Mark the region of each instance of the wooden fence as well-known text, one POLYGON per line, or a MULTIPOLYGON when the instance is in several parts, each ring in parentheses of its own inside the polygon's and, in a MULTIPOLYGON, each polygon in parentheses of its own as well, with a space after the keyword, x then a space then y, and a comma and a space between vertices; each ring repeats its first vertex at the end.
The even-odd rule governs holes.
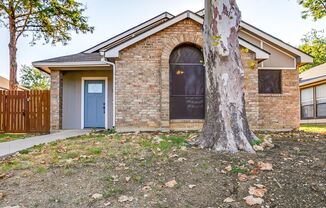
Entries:
POLYGON ((36 91, 0 91, 0 133, 48 133, 50 130, 50 91, 47 90, 43 91, 34 90, 36 91))

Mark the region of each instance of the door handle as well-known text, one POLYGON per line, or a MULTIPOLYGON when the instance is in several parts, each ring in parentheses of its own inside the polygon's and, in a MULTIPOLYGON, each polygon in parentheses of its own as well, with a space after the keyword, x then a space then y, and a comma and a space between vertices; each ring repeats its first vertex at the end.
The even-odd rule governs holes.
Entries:
POLYGON ((103 103, 103 112, 105 115, 105 110, 106 108, 105 103, 103 103))

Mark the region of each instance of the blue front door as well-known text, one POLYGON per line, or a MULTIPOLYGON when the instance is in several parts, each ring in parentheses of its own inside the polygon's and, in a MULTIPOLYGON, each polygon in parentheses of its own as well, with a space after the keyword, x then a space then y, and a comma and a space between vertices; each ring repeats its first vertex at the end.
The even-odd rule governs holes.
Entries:
POLYGON ((105 128, 105 81, 99 80, 87 80, 85 81, 84 90, 84 127, 87 128, 105 128))

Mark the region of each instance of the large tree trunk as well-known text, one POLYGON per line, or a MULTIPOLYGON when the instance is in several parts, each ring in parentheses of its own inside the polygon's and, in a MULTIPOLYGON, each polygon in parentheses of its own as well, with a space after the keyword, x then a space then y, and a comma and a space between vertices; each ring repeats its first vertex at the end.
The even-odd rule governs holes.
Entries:
POLYGON ((244 86, 244 70, 241 63, 238 35, 239 27, 241 19, 241 14, 235 0, 205 0, 205 6, 204 45, 204 52, 206 72, 206 117, 202 133, 197 144, 204 148, 209 148, 219 151, 236 152, 240 150, 250 152, 255 152, 249 142, 255 138, 249 127, 246 115, 245 108, 244 94, 243 90, 244 86))
POLYGON ((16 34, 17 30, 16 29, 15 22, 14 18, 10 17, 9 18, 9 24, 10 38, 9 47, 10 65, 10 80, 9 84, 10 90, 17 90, 18 86, 17 79, 17 45, 16 34))

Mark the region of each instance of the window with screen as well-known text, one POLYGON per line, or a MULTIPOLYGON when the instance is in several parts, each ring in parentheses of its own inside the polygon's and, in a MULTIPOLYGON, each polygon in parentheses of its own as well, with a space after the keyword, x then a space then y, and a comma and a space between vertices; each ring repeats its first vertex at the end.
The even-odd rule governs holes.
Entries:
POLYGON ((301 90, 301 116, 303 119, 312 118, 314 117, 314 101, 313 96, 314 98, 313 92, 313 88, 309 88, 301 90))
POLYGON ((203 64, 203 55, 201 50, 196 47, 188 45, 185 45, 178 47, 171 53, 170 60, 170 119, 204 119, 205 115, 205 72, 203 64))
POLYGON ((316 111, 317 117, 326 117, 326 84, 315 87, 317 88, 316 89, 316 111))
POLYGON ((258 75, 259 93, 264 94, 281 94, 282 92, 282 83, 281 70, 259 70, 258 75))

